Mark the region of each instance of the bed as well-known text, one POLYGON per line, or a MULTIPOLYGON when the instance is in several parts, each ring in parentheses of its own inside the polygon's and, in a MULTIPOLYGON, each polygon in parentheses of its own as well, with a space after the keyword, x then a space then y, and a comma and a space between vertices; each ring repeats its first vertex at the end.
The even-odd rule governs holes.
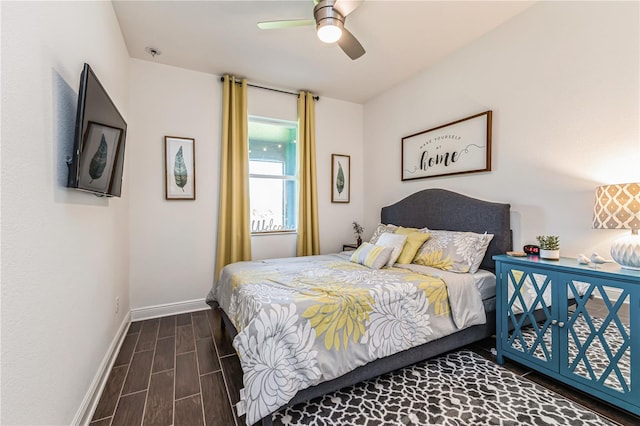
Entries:
MULTIPOLYGON (((271 425, 272 413, 280 409, 412 364, 486 338, 495 333, 495 275, 491 287, 491 276, 495 269, 492 256, 512 250, 509 204, 488 202, 441 189, 428 189, 413 194, 392 205, 382 208, 380 222, 407 228, 468 232, 493 235, 480 262, 478 274, 460 274, 445 272, 423 275, 422 266, 384 268, 379 274, 351 261, 349 253, 255 262, 243 262, 226 266, 207 297, 207 303, 214 309, 219 309, 225 326, 234 341, 234 346, 240 354, 245 388, 241 394, 240 411, 247 410, 247 425, 261 420, 263 425, 271 425), (348 291, 358 291, 366 285, 371 286, 371 294, 391 294, 385 285, 374 281, 381 275, 388 277, 394 290, 424 296, 410 286, 435 288, 437 280, 445 282, 449 298, 445 304, 451 308, 444 314, 424 314, 431 322, 426 326, 420 315, 421 302, 408 302, 416 316, 406 322, 412 323, 410 338, 400 339, 395 347, 379 337, 376 345, 376 335, 344 315, 335 316, 333 323, 314 322, 313 315, 326 308, 310 305, 306 296, 319 286, 318 279, 328 285, 336 278, 332 274, 350 277, 348 291), (265 366, 249 366, 252 355, 279 362, 286 357, 278 352, 293 347, 305 349, 292 358, 299 364, 292 377, 274 375, 271 387, 253 379, 265 373, 265 366), (282 327, 267 323, 267 319, 289 323, 292 311, 308 319, 307 323, 282 337, 287 342, 275 344, 260 340, 260 336, 273 335, 282 331, 282 327), (296 296, 290 297, 276 310, 278 293, 291 291, 282 287, 283 282, 295 282, 296 296), (237 304, 245 288, 261 288, 260 292, 237 304), (471 304, 480 304, 480 311, 463 306, 473 293, 471 304), (471 282, 478 286, 478 299, 475 292, 462 291, 471 282), (483 275, 487 284, 481 289, 476 275, 483 275), (339 324, 344 328, 342 334, 338 333, 331 324, 339 324), (317 347, 324 346, 331 351, 325 356, 317 347), (298 390, 291 382, 303 383, 298 390), (245 286, 241 278, 254 286, 245 286), (254 400, 258 394, 261 401, 254 400), (440 331, 439 320, 444 331, 440 331)), ((365 322, 368 327, 373 327, 377 318, 371 311, 365 322)), ((359 312, 363 305, 358 302, 350 307, 359 312)), ((385 323, 378 321, 379 329, 385 329, 385 323)), ((434 302, 430 309, 439 309, 434 302)))

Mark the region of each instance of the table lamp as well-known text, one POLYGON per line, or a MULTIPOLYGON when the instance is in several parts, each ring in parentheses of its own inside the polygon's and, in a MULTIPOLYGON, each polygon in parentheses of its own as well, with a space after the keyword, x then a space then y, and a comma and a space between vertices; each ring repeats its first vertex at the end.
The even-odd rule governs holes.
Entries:
POLYGON ((596 188, 596 199, 594 207, 593 228, 598 229, 631 229, 632 233, 623 236, 612 243, 611 250, 611 256, 622 268, 640 270, 640 236, 638 232, 640 228, 640 183, 627 183, 601 186, 596 188))

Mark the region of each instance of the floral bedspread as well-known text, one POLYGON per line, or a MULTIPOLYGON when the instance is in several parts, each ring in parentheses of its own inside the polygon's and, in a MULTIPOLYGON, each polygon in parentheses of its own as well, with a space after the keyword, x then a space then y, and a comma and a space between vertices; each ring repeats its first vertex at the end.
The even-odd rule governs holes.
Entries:
POLYGON ((220 278, 208 295, 207 302, 216 301, 227 314, 238 331, 233 343, 241 361, 244 387, 238 409, 246 409, 246 423, 250 425, 286 404, 300 390, 340 376, 366 363, 442 337, 469 326, 487 322, 479 292, 468 275, 437 271, 447 279, 424 273, 435 269, 423 267, 374 270, 348 261, 347 257, 338 254, 296 258, 234 263, 224 268, 220 278))

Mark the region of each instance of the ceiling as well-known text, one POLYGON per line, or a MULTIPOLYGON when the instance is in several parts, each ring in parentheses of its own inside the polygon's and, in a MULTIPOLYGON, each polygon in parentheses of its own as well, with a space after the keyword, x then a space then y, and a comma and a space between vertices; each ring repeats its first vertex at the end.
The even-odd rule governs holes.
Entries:
POLYGON ((532 5, 534 1, 390 1, 366 0, 347 18, 345 27, 356 36, 366 50, 366 54, 353 62, 337 46, 324 44, 316 36, 314 26, 300 27, 265 31, 258 29, 256 24, 260 21, 290 19, 313 19, 313 0, 289 1, 112 1, 130 56, 136 58, 218 75, 229 73, 246 78, 252 83, 290 91, 309 90, 319 95, 359 103, 363 103, 431 66, 446 56, 472 42, 532 5), (145 51, 146 46, 160 49, 161 55, 153 57, 145 51))

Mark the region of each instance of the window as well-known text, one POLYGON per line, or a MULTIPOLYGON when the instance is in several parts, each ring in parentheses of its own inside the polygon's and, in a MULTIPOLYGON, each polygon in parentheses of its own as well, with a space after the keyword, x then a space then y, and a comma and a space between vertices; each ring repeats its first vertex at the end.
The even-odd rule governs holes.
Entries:
POLYGON ((250 116, 248 124, 249 142, 249 174, 251 221, 251 233, 291 232, 296 230, 298 181, 297 164, 297 123, 293 122, 250 116))

